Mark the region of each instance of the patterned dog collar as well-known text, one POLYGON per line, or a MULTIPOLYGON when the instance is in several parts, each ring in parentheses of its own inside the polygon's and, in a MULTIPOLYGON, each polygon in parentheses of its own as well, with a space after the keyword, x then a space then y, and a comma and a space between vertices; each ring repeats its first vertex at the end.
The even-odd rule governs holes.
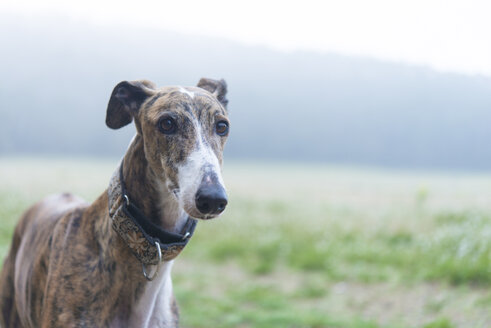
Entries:
POLYGON ((182 231, 182 234, 169 232, 152 223, 142 212, 137 206, 131 203, 125 189, 122 172, 123 172, 123 159, 119 167, 114 173, 110 181, 108 192, 109 214, 112 221, 112 227, 118 233, 128 246, 133 253, 143 265, 155 265, 160 263, 159 258, 165 261, 169 261, 178 256, 193 235, 198 220, 189 217, 182 231))

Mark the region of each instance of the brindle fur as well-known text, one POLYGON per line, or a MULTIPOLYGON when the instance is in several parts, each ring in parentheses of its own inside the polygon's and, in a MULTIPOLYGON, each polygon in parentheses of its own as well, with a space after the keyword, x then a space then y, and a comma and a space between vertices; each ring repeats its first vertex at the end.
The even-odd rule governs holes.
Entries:
MULTIPOLYGON (((132 309, 142 295, 146 281, 141 272, 141 265, 111 226, 111 221, 108 212, 108 198, 106 189, 91 205, 70 194, 51 196, 32 206, 22 217, 15 230, 10 250, 5 260, 0 278, 0 327, 126 327, 132 309)), ((130 82, 143 90, 144 98, 125 107, 115 101, 116 87, 108 107, 108 126, 118 128, 129 123, 134 118, 137 134, 125 155, 123 175, 132 201, 140 207, 148 218, 167 229, 175 229, 176 222, 165 216, 165 208, 159 205, 159 192, 163 183, 172 188, 178 188, 178 165, 184 161, 196 143, 195 127, 191 122, 198 120, 209 144, 221 163, 225 138, 214 135, 214 123, 218 117, 227 120, 225 92, 226 86, 223 81, 202 79, 198 85, 203 88, 185 88, 196 96, 191 97, 176 87, 157 89, 148 81, 130 82), (163 113, 172 114, 179 126, 180 134, 171 137, 163 135, 157 128, 158 120, 163 113)), ((176 327, 178 320, 178 308, 172 295, 170 317, 157 326, 176 327)))

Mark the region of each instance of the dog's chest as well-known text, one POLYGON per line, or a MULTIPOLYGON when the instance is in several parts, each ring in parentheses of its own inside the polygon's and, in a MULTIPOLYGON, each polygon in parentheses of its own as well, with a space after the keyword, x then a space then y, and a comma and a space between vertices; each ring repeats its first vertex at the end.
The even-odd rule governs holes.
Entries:
POLYGON ((129 317, 127 321, 120 318, 125 314, 118 315, 112 322, 110 328, 126 327, 135 328, 166 327, 164 328, 176 327, 175 323, 177 320, 172 310, 173 292, 171 277, 171 270, 173 261, 162 263, 160 268, 159 273, 155 279, 146 283, 141 295, 132 308, 129 317))

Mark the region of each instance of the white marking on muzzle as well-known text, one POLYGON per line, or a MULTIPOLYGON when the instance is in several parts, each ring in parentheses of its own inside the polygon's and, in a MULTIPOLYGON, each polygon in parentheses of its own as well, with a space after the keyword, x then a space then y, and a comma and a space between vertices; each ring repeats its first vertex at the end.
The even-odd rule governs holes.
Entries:
POLYGON ((195 198, 196 194, 205 176, 209 179, 211 175, 215 175, 219 184, 225 189, 221 173, 221 168, 217 157, 210 146, 204 144, 202 137, 201 129, 198 122, 197 127, 197 136, 198 140, 197 147, 191 152, 184 165, 178 168, 178 176, 180 192, 179 195, 179 200, 184 209, 188 212, 192 210, 193 213, 187 213, 196 215, 199 211, 196 209, 195 198))

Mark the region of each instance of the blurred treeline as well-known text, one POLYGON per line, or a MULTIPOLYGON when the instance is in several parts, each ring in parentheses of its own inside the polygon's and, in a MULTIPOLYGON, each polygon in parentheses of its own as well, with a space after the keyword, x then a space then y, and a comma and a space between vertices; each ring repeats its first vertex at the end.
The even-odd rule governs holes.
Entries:
POLYGON ((50 18, 30 20, 13 17, 0 17, 0 154, 55 154, 121 156, 135 130, 131 127, 114 132, 104 126, 106 104, 112 89, 118 81, 142 78, 150 79, 158 85, 194 85, 201 77, 224 78, 228 81, 232 130, 227 151, 227 158, 298 160, 408 167, 475 169, 491 169, 491 152, 487 148, 491 135, 491 78, 435 72, 426 68, 333 54, 316 54, 303 52, 283 53, 260 47, 248 47, 224 40, 184 35, 159 30, 105 27, 50 18))

